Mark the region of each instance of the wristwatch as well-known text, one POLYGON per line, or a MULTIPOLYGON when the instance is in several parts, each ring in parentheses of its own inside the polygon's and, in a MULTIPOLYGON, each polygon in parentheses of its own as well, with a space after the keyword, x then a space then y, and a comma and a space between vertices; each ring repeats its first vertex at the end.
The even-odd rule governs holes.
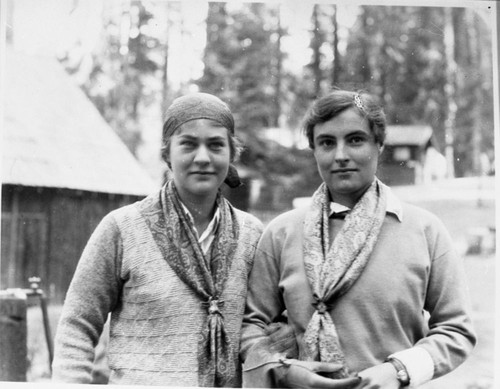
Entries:
POLYGON ((401 361, 395 358, 391 357, 386 360, 386 361, 392 364, 396 370, 397 378, 401 385, 399 386, 404 387, 405 387, 409 386, 410 382, 410 378, 405 366, 404 365, 401 361))

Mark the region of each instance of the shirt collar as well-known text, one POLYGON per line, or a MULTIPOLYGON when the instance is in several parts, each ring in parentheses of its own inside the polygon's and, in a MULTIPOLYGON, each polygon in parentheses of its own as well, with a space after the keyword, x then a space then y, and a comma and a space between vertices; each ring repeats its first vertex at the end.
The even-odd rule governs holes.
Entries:
MULTIPOLYGON (((403 215, 402 206, 400 201, 394 194, 390 188, 386 186, 387 200, 386 208, 386 212, 395 215, 400 222, 404 221, 403 220, 403 215)), ((350 208, 338 203, 334 202, 330 202, 330 212, 329 216, 331 216, 335 213, 340 213, 350 211, 350 208)))
POLYGON ((332 201, 331 203, 330 201, 330 215, 328 216, 332 216, 335 213, 339 213, 346 212, 351 210, 350 208, 341 204, 332 201))
POLYGON ((207 227, 200 236, 196 228, 194 223, 194 219, 192 215, 186 206, 181 201, 180 203, 194 230, 200 243, 215 235, 215 231, 219 223, 220 215, 220 211, 218 207, 216 207, 215 213, 207 227))
POLYGON ((403 211, 402 206, 400 201, 394 194, 390 188, 386 186, 387 192, 387 212, 390 213, 394 214, 398 219, 401 223, 403 220, 403 211))

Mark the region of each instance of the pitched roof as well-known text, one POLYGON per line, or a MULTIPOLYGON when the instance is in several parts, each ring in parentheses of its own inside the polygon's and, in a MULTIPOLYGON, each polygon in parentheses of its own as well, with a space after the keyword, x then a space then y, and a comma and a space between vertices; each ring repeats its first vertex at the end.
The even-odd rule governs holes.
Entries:
POLYGON ((66 73, 56 59, 45 57, 34 57, 9 50, 6 57, 5 88, 2 163, 2 182, 26 186, 62 188, 117 194, 146 195, 156 188, 155 184, 117 135, 104 120, 92 103, 66 73))
POLYGON ((423 146, 431 139, 433 132, 431 127, 426 125, 388 125, 386 131, 386 137, 385 144, 391 146, 401 146, 418 145, 423 146))

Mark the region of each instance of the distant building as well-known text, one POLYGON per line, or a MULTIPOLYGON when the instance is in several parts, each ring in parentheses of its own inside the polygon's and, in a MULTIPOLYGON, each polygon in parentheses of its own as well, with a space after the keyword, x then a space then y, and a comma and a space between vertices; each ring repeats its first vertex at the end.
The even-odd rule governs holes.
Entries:
POLYGON ((378 171, 378 176, 381 180, 389 185, 402 185, 419 184, 435 180, 444 178, 446 174, 446 162, 444 157, 438 150, 436 146, 432 128, 425 125, 403 125, 399 126, 388 126, 384 149, 378 171))
POLYGON ((52 302, 62 302, 82 251, 90 235, 103 216, 111 210, 142 198, 157 187, 77 85, 71 79, 55 59, 24 55, 8 50, 6 62, 2 160, 1 289, 28 286, 27 277, 40 275, 43 287, 52 302))
POLYGON ((286 127, 271 127, 269 128, 265 128, 260 131, 262 139, 266 139, 277 143, 284 147, 290 148, 293 147, 301 149, 309 148, 307 137, 298 129, 293 129, 286 127))

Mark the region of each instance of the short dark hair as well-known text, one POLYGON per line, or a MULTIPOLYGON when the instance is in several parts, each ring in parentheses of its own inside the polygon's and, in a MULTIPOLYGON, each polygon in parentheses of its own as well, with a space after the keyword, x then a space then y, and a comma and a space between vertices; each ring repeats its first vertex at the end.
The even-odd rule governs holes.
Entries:
POLYGON ((376 142, 382 146, 384 144, 386 133, 386 122, 385 115, 382 108, 374 96, 364 91, 355 92, 345 90, 335 89, 327 95, 316 100, 311 106, 304 117, 303 124, 303 130, 308 140, 310 149, 314 149, 314 127, 318 124, 326 122, 334 118, 347 109, 354 108, 358 110, 363 117, 367 120, 369 127, 373 134, 376 142))

